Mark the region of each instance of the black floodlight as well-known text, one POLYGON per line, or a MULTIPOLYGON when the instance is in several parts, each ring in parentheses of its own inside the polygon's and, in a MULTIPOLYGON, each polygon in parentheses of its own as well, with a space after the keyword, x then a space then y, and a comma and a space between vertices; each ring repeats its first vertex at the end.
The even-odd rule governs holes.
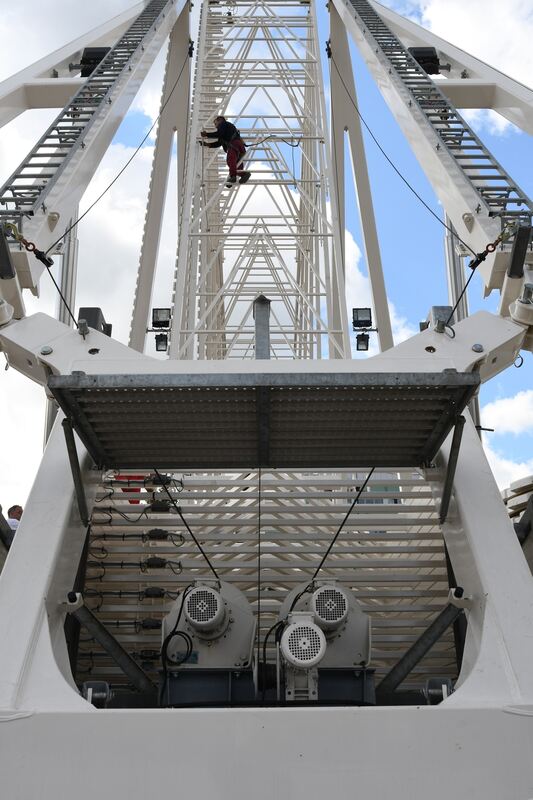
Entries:
POLYGON ((84 78, 90 76, 107 55, 110 51, 111 47, 88 47, 83 50, 80 64, 75 66, 81 67, 81 77, 84 78))
POLYGON ((108 336, 111 336, 112 330, 112 324, 106 322, 102 310, 98 307, 80 307, 78 314, 78 322, 82 319, 86 321, 89 327, 101 332, 108 336))
POLYGON ((432 47, 413 47, 408 49, 414 59, 422 68, 427 74, 439 74, 443 67, 439 62, 439 58, 436 49, 432 47))
POLYGON ((353 308, 352 313, 353 329, 363 329, 372 327, 372 314, 370 308, 353 308))
POLYGON ((10 247, 5 235, 3 228, 0 225, 0 279, 13 279, 16 275, 15 269, 11 257, 10 247))
POLYGON ((152 308, 152 327, 159 329, 169 329, 171 321, 171 308, 152 308))
POLYGON ((532 227, 529 225, 522 225, 517 228, 514 239, 507 275, 512 278, 522 278, 524 274, 524 265, 528 249, 529 249, 532 237, 532 227))
POLYGON ((369 345, 369 334, 363 332, 356 335, 356 351, 368 351, 369 345))
POLYGON ((168 348, 168 335, 165 333, 159 333, 161 334, 156 334, 155 338, 156 346, 156 352, 166 352, 168 348))

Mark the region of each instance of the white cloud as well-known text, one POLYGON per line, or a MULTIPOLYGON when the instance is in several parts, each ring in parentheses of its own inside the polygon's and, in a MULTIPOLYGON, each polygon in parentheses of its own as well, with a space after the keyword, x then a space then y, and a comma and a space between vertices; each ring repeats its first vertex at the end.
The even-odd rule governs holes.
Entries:
POLYGON ((483 426, 495 429, 495 435, 512 434, 521 435, 526 434, 533 434, 533 390, 519 391, 515 396, 499 399, 483 406, 482 412, 483 426))
MULTIPOLYGON (((139 111, 147 116, 153 122, 159 113, 162 93, 162 85, 167 48, 165 47, 158 55, 149 71, 147 76, 133 102, 131 108, 132 111, 139 111)), ((155 140, 156 129, 155 127, 151 134, 150 138, 155 140)))
POLYGON ((533 51, 530 44, 533 33, 533 11, 530 4, 519 0, 508 0, 504 3, 500 3, 495 0, 470 0, 419 0, 418 4, 422 13, 422 24, 436 34, 519 81, 531 84, 533 73, 533 51))
POLYGON ((414 326, 403 316, 398 313, 393 303, 389 303, 389 308, 391 316, 391 322, 394 342, 397 344, 410 338, 420 331, 414 326))
POLYGON ((512 132, 520 132, 520 129, 492 109, 462 109, 461 114, 476 132, 481 133, 484 131, 492 135, 499 136, 505 136, 512 132))
POLYGON ((0 182, 6 181, 50 124, 58 112, 48 109, 29 110, 0 129, 0 182))
MULTIPOLYGON (((79 275, 77 297, 77 305, 101 306, 108 321, 113 322, 113 337, 127 343, 129 335, 130 315, 133 302, 153 152, 152 146, 141 149, 132 163, 115 184, 80 224, 78 232, 79 242, 79 275)), ((164 305, 169 302, 175 255, 176 223, 165 216, 158 260, 158 282, 154 295, 164 298, 164 305)), ((85 196, 82 211, 93 202, 131 156, 133 149, 122 145, 112 145, 107 152, 85 196)), ((176 206, 176 169, 172 168, 167 194, 170 217, 176 206)))
MULTIPOLYGON (((530 45, 533 35, 533 7, 522 0, 509 0, 505 3, 499 3, 494 0, 426 0, 380 0, 383 4, 406 16, 442 38, 520 82, 533 87, 533 50, 530 45)), ((482 109, 462 111, 464 116, 474 129, 494 135, 504 135, 517 128, 494 111, 482 109)))
POLYGON ((1 447, 2 456, 0 460, 0 485, 1 489, 0 500, 4 515, 10 506, 16 504, 24 505, 41 459, 44 431, 45 402, 43 389, 14 370, 1 373, 0 409, 2 446, 1 447))
MULTIPOLYGON (((350 316, 352 307, 365 307, 372 306, 372 299, 369 279, 361 269, 361 262, 362 256, 361 251, 350 231, 345 230, 346 291, 345 293, 348 312, 350 316)), ((393 302, 389 301, 389 309, 394 343, 398 344, 414 335, 418 330, 403 316, 397 310, 393 302)), ((379 351, 376 334, 372 334, 369 345, 368 356, 376 355, 379 351)), ((355 350, 355 334, 351 334, 353 356, 358 355, 355 350)))
POLYGON ((23 0, 23 2, 11 4, 3 3, 0 18, 0 40, 2 44, 0 51, 0 79, 6 78, 101 24, 131 7, 131 0, 93 0, 89 3, 76 3, 75 11, 71 0, 49 0, 45 3, 40 0, 23 0))
POLYGON ((514 481, 533 473, 533 458, 521 460, 512 458, 512 445, 506 444, 505 453, 498 443, 498 437, 510 434, 516 436, 533 435, 533 390, 519 391, 516 395, 499 399, 486 404, 481 409, 481 417, 483 426, 495 429, 493 433, 483 434, 484 449, 500 489, 506 488, 514 481))
POLYGON ((533 459, 522 461, 514 461, 501 453, 498 449, 494 448, 491 443, 484 440, 484 450, 499 488, 502 490, 509 487, 512 482, 525 477, 533 473, 533 459))

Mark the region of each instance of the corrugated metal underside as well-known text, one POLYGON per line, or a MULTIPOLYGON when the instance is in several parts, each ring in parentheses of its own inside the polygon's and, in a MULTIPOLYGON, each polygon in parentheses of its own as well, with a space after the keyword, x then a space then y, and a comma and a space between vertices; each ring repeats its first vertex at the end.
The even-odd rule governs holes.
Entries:
POLYGON ((49 387, 98 465, 107 468, 130 469, 252 469, 260 467, 287 469, 336 469, 372 466, 386 468, 417 467, 430 461, 477 388, 479 376, 447 370, 441 373, 404 374, 342 373, 290 373, 90 376, 78 374, 50 378, 49 387))
MULTIPOLYGON (((222 579, 233 582, 244 591, 256 612, 261 597, 261 639, 277 617, 279 606, 290 589, 309 580, 365 478, 367 470, 337 472, 264 470, 227 473, 175 472, 171 492, 222 579)), ((431 490, 415 470, 375 472, 334 547, 318 578, 334 578, 353 590, 365 611, 371 615, 373 628, 372 664, 382 676, 418 637, 447 602, 448 584, 442 536, 431 490)), ((149 478, 126 473, 109 473, 100 491, 92 519, 85 594, 87 601, 107 627, 155 678, 159 667, 160 621, 169 609, 176 592, 194 580, 212 577, 208 566, 175 513, 154 513, 150 507, 153 495, 149 478), (172 535, 167 541, 150 542, 148 531, 157 527, 172 535), (157 555, 169 562, 158 569, 147 568, 146 558, 157 555), (145 595, 149 586, 164 589, 164 597, 152 599, 145 595)), ((433 648, 406 681, 404 687, 421 688, 430 676, 456 677, 455 651, 451 629, 433 648)), ((128 682, 104 652, 82 631, 78 664, 78 679, 105 679, 116 685, 128 682)), ((156 488, 156 499, 165 499, 165 492, 156 488)))

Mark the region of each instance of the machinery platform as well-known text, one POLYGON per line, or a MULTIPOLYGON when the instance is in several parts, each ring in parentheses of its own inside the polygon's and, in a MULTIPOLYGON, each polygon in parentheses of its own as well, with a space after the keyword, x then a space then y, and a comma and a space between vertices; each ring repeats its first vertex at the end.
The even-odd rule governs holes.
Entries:
POLYGON ((480 383, 478 374, 445 370, 439 373, 275 373, 107 375, 75 375, 50 377, 48 387, 99 467, 127 469, 252 469, 257 467, 338 469, 375 466, 385 468, 418 467, 431 461, 480 383))

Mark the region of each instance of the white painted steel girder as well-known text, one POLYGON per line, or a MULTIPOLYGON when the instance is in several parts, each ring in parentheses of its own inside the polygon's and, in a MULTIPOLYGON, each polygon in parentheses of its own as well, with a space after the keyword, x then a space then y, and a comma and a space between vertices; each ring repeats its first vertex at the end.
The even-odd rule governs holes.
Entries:
POLYGON ((477 368, 483 383, 513 363, 522 345, 527 329, 507 318, 497 317, 487 312, 478 312, 454 326, 455 337, 428 329, 387 351, 364 360, 339 359, 310 361, 306 359, 262 360, 259 367, 255 359, 197 360, 172 359, 164 361, 143 355, 91 328, 85 339, 75 330, 44 314, 37 314, 19 321, 14 321, 0 329, 0 346, 12 366, 36 382, 46 385, 49 375, 66 375, 78 370, 89 375, 108 374, 218 374, 222 375, 263 373, 270 374, 302 373, 411 372, 440 372, 451 368, 463 373, 477 368))

